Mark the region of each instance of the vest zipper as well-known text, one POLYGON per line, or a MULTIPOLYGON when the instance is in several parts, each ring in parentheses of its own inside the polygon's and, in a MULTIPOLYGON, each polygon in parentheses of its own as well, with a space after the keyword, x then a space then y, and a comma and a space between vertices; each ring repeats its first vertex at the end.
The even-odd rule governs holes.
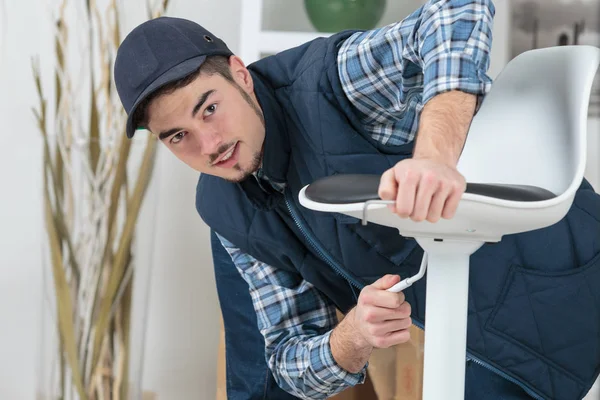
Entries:
POLYGON ((327 252, 323 248, 318 241, 314 239, 304 227, 298 215, 298 213, 288 198, 288 191, 286 191, 285 197, 285 201, 289 212, 295 222, 296 225, 313 249, 318 253, 322 260, 332 267, 336 273, 337 273, 358 289, 362 289, 364 286, 351 276, 347 274, 327 252))
MULTIPOLYGON (((355 279, 347 274, 319 243, 304 227, 299 217, 296 208, 288 198, 288 191, 286 190, 284 195, 287 208, 296 225, 313 249, 318 253, 322 260, 332 267, 336 273, 337 273, 358 289, 365 287, 355 279)), ((467 351, 466 354, 466 360, 471 361, 513 383, 522 388, 528 395, 537 400, 547 400, 538 395, 527 385, 511 377, 505 373, 477 358, 467 351)), ((413 324, 421 330, 425 330, 423 324, 413 319, 413 324)))
POLYGON ((467 351, 467 359, 474 362, 484 368, 494 373, 515 384, 520 387, 530 396, 534 399, 539 400, 547 400, 537 394, 527 385, 511 377, 505 373, 475 357, 467 351))

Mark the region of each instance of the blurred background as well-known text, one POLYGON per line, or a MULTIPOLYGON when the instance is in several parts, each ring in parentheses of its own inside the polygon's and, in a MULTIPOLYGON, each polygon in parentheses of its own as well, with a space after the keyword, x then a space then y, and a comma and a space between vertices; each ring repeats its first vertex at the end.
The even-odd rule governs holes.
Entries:
MULTIPOLYGON (((0 297, 0 399, 35 399, 40 371, 40 352, 46 345, 42 339, 45 334, 43 307, 44 268, 49 268, 44 257, 43 158, 43 143, 32 108, 40 106, 30 63, 33 57, 39 58, 39 69, 48 98, 52 98, 53 67, 55 58, 53 27, 57 10, 52 0, 0 0, 0 120, 4 126, 0 148, 0 297)), ((141 387, 161 399, 213 399, 216 395, 220 316, 214 281, 208 230, 197 214, 194 206, 197 175, 159 145, 156 149, 154 173, 139 215, 136 233, 136 280, 147 282, 147 313, 143 317, 146 335, 139 336, 143 350, 143 371, 141 387)), ((302 0, 218 0, 171 0, 164 14, 194 19, 219 36, 247 62, 319 35, 310 20, 302 0)), ((496 12, 490 74, 494 78, 513 56, 530 48, 554 45, 564 33, 563 41, 596 44, 598 39, 598 2, 581 0, 561 1, 495 0, 496 12), (560 10, 572 9, 574 2, 581 12, 571 15, 560 10)), ((590 111, 587 177, 597 190, 600 186, 600 114, 590 111)), ((147 17, 146 1, 137 0, 119 1, 122 37, 147 17)), ((420 0, 389 0, 376 26, 382 26, 402 19, 422 4, 420 0)), ((86 35, 86 31, 70 30, 71 38, 86 35)), ((146 303, 143 296, 137 302, 146 303)))

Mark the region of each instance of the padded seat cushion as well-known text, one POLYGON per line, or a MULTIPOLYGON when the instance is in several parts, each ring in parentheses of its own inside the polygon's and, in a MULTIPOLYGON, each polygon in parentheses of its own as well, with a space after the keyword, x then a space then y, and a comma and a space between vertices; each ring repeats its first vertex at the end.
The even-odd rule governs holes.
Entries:
MULTIPOLYGON (((305 193, 310 200, 321 203, 332 204, 344 204, 365 202, 369 200, 380 200, 378 189, 381 175, 359 174, 342 174, 322 178, 309 185, 305 193)), ((549 200, 557 196, 553 193, 540 187, 525 185, 515 185, 483 183, 467 183, 466 193, 475 194, 493 198, 514 201, 529 202, 549 200)))

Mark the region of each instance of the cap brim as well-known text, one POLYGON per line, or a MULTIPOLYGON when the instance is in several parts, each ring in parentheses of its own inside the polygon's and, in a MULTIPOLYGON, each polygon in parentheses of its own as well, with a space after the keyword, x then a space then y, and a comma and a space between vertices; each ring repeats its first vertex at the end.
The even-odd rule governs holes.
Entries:
POLYGON ((206 59, 206 55, 199 56, 189 59, 173 67, 161 75, 154 81, 143 91, 135 102, 128 115, 126 126, 127 137, 131 139, 134 135, 138 127, 133 125, 133 117, 140 103, 157 90, 170 83, 181 79, 195 71, 199 68, 206 59))

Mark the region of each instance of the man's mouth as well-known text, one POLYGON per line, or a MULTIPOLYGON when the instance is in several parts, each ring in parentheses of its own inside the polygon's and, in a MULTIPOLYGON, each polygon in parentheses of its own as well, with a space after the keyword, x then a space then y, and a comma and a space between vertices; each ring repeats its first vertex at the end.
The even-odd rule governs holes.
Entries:
POLYGON ((227 166, 229 160, 234 161, 236 160, 231 160, 234 156, 236 154, 237 146, 239 142, 237 142, 228 149, 211 164, 214 166, 227 166))

